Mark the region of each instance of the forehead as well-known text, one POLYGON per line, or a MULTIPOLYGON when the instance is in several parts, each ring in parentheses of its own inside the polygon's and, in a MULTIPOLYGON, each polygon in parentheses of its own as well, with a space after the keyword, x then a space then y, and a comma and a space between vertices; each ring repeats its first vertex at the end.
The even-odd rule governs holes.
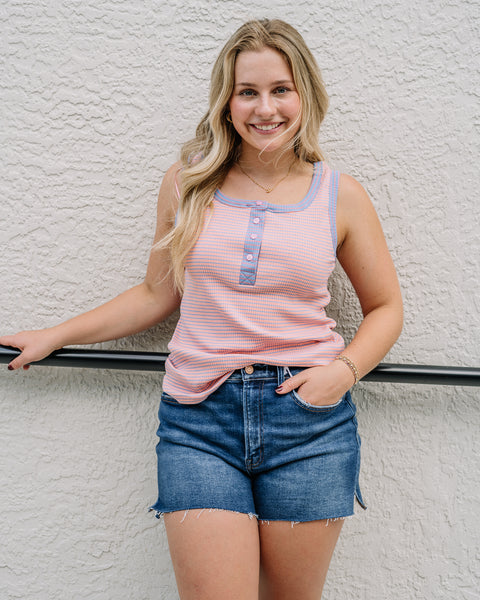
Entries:
POLYGON ((263 83, 268 80, 293 80, 293 76, 290 68, 284 56, 279 52, 271 48, 266 47, 258 51, 243 51, 238 54, 235 64, 235 84, 242 83, 263 83))

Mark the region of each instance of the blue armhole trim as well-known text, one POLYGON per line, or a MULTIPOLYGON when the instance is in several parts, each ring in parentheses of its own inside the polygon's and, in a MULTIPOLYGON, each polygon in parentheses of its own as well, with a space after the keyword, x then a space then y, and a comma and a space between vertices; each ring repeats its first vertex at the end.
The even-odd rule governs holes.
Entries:
POLYGON ((337 203, 338 189, 339 179, 339 175, 340 175, 338 171, 332 171, 330 179, 329 203, 330 226, 332 242, 334 254, 336 257, 337 241, 336 215, 337 203))

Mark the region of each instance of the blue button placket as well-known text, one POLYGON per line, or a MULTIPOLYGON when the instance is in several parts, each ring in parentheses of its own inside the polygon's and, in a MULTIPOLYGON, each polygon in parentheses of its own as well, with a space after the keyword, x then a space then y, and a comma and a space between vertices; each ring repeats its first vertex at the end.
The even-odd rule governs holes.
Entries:
POLYGON ((311 185, 306 195, 300 202, 293 204, 271 204, 267 202, 235 199, 224 195, 220 190, 216 190, 215 197, 220 202, 234 207, 249 208, 250 212, 241 261, 239 280, 239 285, 254 286, 256 281, 259 259, 266 219, 267 212, 284 213, 306 209, 316 196, 323 176, 323 163, 317 161, 314 165, 311 185))
POLYGON ((251 209, 249 219, 248 227, 246 232, 240 272, 239 281, 240 285, 255 285, 258 268, 258 263, 265 223, 267 203, 263 202, 257 201, 251 209))

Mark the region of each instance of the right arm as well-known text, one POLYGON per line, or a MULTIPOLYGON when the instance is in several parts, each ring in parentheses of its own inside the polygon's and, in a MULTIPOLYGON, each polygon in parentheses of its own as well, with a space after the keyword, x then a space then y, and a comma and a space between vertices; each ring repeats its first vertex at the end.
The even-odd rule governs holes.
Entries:
MULTIPOLYGON (((105 304, 53 327, 34 331, 24 331, 16 334, 0 337, 0 344, 18 348, 23 352, 8 365, 10 370, 28 367, 28 363, 40 360, 55 350, 67 345, 90 344, 124 337, 144 330, 164 320, 179 306, 181 297, 175 289, 169 272, 170 264, 168 249, 152 250, 150 255, 145 279, 142 283, 129 289, 105 304)), ((179 167, 177 162, 167 172, 163 180, 159 193, 157 211, 157 222, 154 243, 160 240, 168 231, 176 211, 178 200, 175 188, 175 175, 179 167)))

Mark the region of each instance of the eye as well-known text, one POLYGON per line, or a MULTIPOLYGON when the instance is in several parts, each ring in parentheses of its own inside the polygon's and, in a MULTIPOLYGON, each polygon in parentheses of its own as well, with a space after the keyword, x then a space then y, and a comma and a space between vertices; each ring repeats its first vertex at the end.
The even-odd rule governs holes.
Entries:
POLYGON ((255 94, 254 90, 248 89, 244 89, 246 90, 242 90, 239 94, 240 96, 244 96, 249 97, 254 95, 255 94))
POLYGON ((275 89, 275 93, 282 95, 290 91, 289 88, 288 88, 284 86, 281 86, 275 89))

